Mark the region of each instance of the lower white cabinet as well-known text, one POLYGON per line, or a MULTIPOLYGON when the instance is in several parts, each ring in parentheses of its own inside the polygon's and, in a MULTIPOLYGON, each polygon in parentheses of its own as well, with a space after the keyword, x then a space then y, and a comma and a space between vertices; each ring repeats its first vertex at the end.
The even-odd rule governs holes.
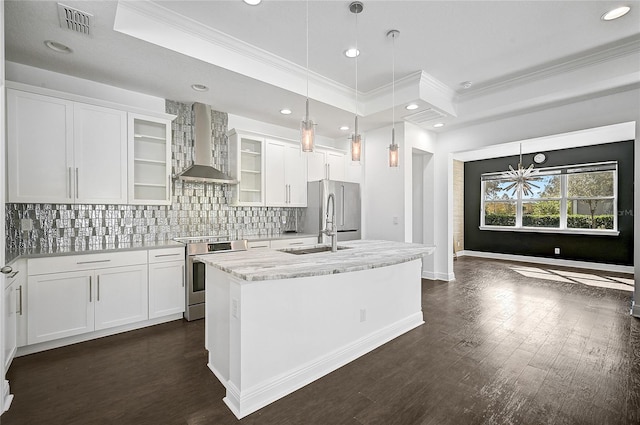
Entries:
POLYGON ((151 319, 177 313, 183 313, 185 310, 186 298, 185 279, 185 253, 184 248, 172 248, 149 251, 149 318, 151 319), (180 261, 175 259, 180 257, 180 261))
POLYGON ((148 318, 147 263, 147 251, 134 251, 129 253, 95 254, 29 259, 27 265, 29 272, 27 298, 28 311, 27 316, 27 344, 34 344, 145 320, 148 318))
POLYGON ((23 322, 23 308, 24 302, 23 298, 24 288, 24 274, 13 265, 14 273, 6 279, 4 295, 4 352, 3 357, 5 364, 5 371, 8 369, 15 355, 19 342, 20 327, 23 322))
POLYGON ((27 340, 28 345, 122 325, 147 319, 147 264, 95 270, 46 274, 29 277, 28 305, 29 303, 27 340))
POLYGON ((105 269, 96 271, 95 318, 95 330, 99 330, 144 320, 148 319, 147 288, 147 269, 146 265, 140 265, 105 269))
POLYGON ((277 239, 271 240, 270 245, 271 249, 279 249, 291 247, 300 246, 313 245, 318 243, 318 237, 302 237, 304 238, 281 239, 277 239))

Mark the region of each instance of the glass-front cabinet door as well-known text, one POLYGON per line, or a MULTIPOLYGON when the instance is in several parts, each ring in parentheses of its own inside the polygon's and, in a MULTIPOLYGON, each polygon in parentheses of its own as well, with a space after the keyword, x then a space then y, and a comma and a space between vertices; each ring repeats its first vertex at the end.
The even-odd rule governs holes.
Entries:
POLYGON ((130 113, 128 117, 129 141, 129 162, 128 175, 129 185, 128 192, 130 204, 171 205, 171 133, 170 120, 130 113))

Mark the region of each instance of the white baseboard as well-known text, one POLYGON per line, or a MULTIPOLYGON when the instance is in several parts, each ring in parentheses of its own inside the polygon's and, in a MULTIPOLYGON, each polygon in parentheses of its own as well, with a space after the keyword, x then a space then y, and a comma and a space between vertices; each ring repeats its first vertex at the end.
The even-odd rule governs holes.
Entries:
POLYGON ((35 344, 18 347, 16 353, 15 357, 18 357, 64 346, 112 335, 172 321, 184 318, 182 312, 154 319, 138 322, 116 327, 54 340, 35 344))
MULTIPOLYGON (((424 323, 422 311, 410 315, 410 316, 346 345, 339 349, 325 355, 312 362, 260 383, 242 392, 229 381, 222 382, 226 388, 226 396, 223 400, 238 419, 242 418, 324 376, 365 354, 424 323)), ((216 371, 209 367, 217 377, 216 371)))
POLYGON ((428 271, 423 271, 421 275, 422 279, 434 280, 445 281, 447 282, 455 280, 455 276, 454 273, 439 273, 428 271))
POLYGON ((518 255, 497 253, 464 250, 457 253, 458 256, 466 256, 513 261, 559 266, 563 266, 586 269, 634 274, 634 266, 627 266, 611 264, 588 262, 550 258, 518 255))

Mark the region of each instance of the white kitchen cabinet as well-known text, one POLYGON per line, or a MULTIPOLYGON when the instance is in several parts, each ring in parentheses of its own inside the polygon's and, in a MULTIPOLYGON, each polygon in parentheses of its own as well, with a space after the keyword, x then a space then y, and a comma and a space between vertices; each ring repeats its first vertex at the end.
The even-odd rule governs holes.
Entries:
POLYGON ((186 301, 185 276, 185 249, 183 248, 172 248, 153 250, 149 250, 149 318, 151 319, 177 313, 184 313, 186 301))
POLYGON ((269 240, 261 240, 257 241, 248 241, 247 246, 249 250, 264 249, 268 249, 272 246, 271 245, 269 240))
POLYGON ((300 246, 302 246, 318 244, 318 237, 305 237, 301 238, 279 239, 270 240, 270 247, 273 249, 279 249, 300 246))
POLYGON ((124 111, 92 105, 79 103, 74 103, 74 161, 73 170, 75 178, 74 191, 75 203, 104 204, 125 204, 127 199, 127 115, 124 111))
POLYGON ((5 371, 8 369, 15 355, 19 342, 19 327, 21 324, 24 311, 23 306, 24 275, 14 264, 12 267, 14 272, 5 279, 4 304, 4 354, 5 371))
POLYGON ((260 206, 265 204, 265 183, 264 172, 265 150, 264 145, 265 141, 264 137, 258 135, 232 130, 229 134, 229 150, 230 172, 231 176, 239 182, 232 191, 232 204, 240 206, 260 206))
POLYGON ((171 205, 171 120, 144 115, 128 113, 128 202, 132 204, 171 205))
POLYGON ((73 201, 73 102, 62 99, 16 90, 7 89, 7 185, 8 189, 7 202, 19 202, 68 203, 73 201))
POLYGON ((108 268, 95 271, 96 290, 95 299, 95 331, 148 319, 147 265, 145 264, 132 266, 108 268))
POLYGON ((130 252, 107 253, 27 259, 28 279, 27 304, 27 343, 33 344, 76 335, 144 320, 148 319, 147 282, 147 251, 134 251, 130 252))
POLYGON ((126 143, 126 112, 18 90, 7 89, 7 109, 9 202, 109 203, 116 204, 126 203, 127 156, 126 143))
POLYGON ((306 187, 307 163, 300 149, 299 145, 275 140, 267 139, 265 152, 266 160, 265 164, 266 171, 265 175, 266 185, 266 206, 274 206, 305 207, 307 202, 306 187))
POLYGON ((308 168, 307 181, 316 181, 324 179, 328 179, 341 181, 345 181, 347 157, 346 153, 339 151, 317 147, 314 152, 307 154, 308 168))
POLYGON ((28 343, 32 344, 80 334, 94 330, 94 302, 93 271, 80 271, 78 272, 55 273, 33 276, 29 276, 28 283, 28 343))

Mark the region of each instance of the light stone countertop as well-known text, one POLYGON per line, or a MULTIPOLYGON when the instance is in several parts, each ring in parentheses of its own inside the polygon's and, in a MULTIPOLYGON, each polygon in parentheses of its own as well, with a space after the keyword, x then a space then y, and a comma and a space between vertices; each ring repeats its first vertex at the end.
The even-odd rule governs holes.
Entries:
MULTIPOLYGON (((337 252, 326 252, 298 255, 272 249, 233 252, 199 255, 196 259, 245 281, 258 281, 283 279, 344 273, 383 267, 419 259, 434 252, 435 246, 387 241, 371 240, 349 241, 339 242, 337 247, 348 247, 337 252)), ((301 249, 326 245, 312 245, 295 249, 301 249)))
POLYGON ((68 246, 64 247, 58 246, 54 246, 43 248, 12 250, 5 251, 5 264, 9 265, 16 260, 20 258, 36 258, 40 257, 91 254, 109 252, 116 252, 138 250, 169 248, 183 247, 186 246, 182 243, 167 239, 168 240, 134 243, 125 242, 117 244, 86 245, 77 247, 73 246, 68 246))

